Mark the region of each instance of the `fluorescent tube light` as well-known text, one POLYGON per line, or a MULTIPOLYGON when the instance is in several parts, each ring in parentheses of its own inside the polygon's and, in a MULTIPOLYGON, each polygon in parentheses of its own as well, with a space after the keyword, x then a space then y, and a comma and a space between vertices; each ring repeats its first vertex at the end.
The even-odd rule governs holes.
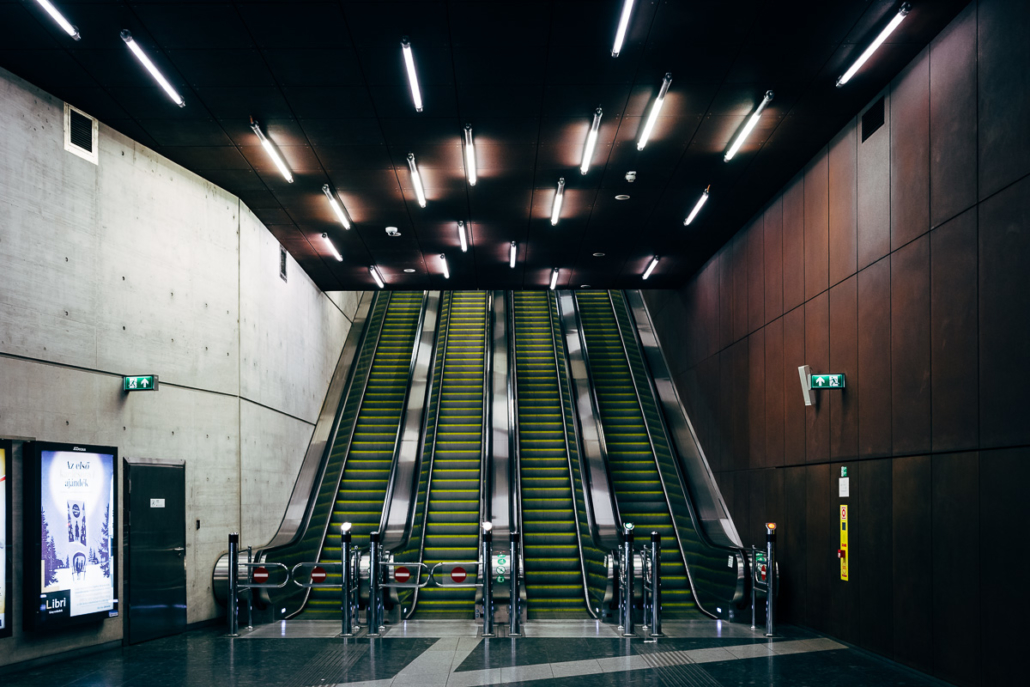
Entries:
POLYGON ((402 51, 411 92, 415 108, 417 112, 423 112, 423 104, 422 97, 415 68, 411 46, 407 37, 403 37, 401 41, 402 51))
POLYGON ((511 240, 509 250, 509 267, 513 269, 516 265, 517 249, 517 242, 511 240))
POLYGON ((552 226, 556 226, 560 218, 560 214, 562 205, 565 183, 564 178, 560 178, 558 182, 557 191, 553 201, 551 219, 552 226))
POLYGON ((260 126, 259 122, 251 118, 251 127, 257 136, 267 154, 272 160, 284 178, 289 184, 294 182, 293 175, 278 151, 271 141, 267 138, 260 126))
POLYGON ((348 230, 352 227, 343 209, 341 202, 333 194, 328 184, 324 184, 322 188, 323 192, 328 199, 331 206, 344 228, 348 230))
POLYGON ((371 265, 368 269, 371 275, 380 289, 384 288, 385 284, 383 279, 375 265, 371 265))
POLYGON ((177 103, 180 107, 185 107, 185 102, 181 95, 177 92, 133 39, 131 33, 127 30, 122 30, 120 36, 135 56, 154 78, 173 101, 177 103))
POLYGON ((552 271, 550 280, 549 289, 551 290, 555 290, 557 282, 559 275, 559 268, 555 267, 552 271))
POLYGON ((696 217, 707 200, 709 195, 710 185, 704 191, 694 207, 687 217, 684 222, 684 226, 689 225, 696 217))
POLYGON ((652 107, 644 127, 637 144, 638 151, 643 150, 647 143, 651 134, 661 109, 664 103, 664 99, 670 85, 672 77, 671 72, 665 74, 659 93, 652 107))
POLYGON ((69 22, 54 6, 49 0, 35 0, 66 33, 76 41, 80 40, 81 37, 76 27, 69 22))
POLYGON ((472 136, 472 128, 470 123, 465 125, 465 144, 466 162, 468 182, 470 186, 475 186, 477 181, 477 171, 474 147, 472 136))
POLYGON ((760 118, 763 111, 773 98, 773 91, 769 89, 766 93, 762 101, 748 120, 744 127, 725 154, 724 159, 727 162, 733 158, 752 131, 760 118))
POLYGON ((906 17, 911 9, 910 4, 906 2, 901 5, 897 13, 874 40, 844 74, 837 79, 836 86, 840 87, 847 83, 897 27, 906 17))
POLYGON ((323 241, 330 250, 336 259, 341 262, 343 261, 343 257, 329 238, 327 233, 322 233, 322 237, 323 241))
POLYGON ((645 271, 642 276, 642 280, 647 280, 653 271, 659 263, 659 258, 656 254, 651 260, 645 271))
POLYGON ((414 153, 409 153, 407 157, 408 165, 411 173, 414 189, 416 193, 418 203, 422 208, 426 208, 426 198, 421 178, 416 166, 414 153))
POLYGON ((445 279, 449 279, 450 276, 448 263, 445 254, 441 253, 439 257, 442 263, 443 273, 445 279))
POLYGON ((632 11, 633 4, 633 0, 625 0, 620 18, 616 35, 612 50, 612 56, 616 57, 620 54, 624 41, 632 11))
POLYGON ((589 132, 580 169, 582 175, 587 174, 590 166, 596 144, 598 135, 599 126, 602 114, 602 110, 599 106, 595 111, 590 131, 589 132))
POLYGON ((463 253, 467 252, 467 246, 466 227, 464 221, 458 221, 458 233, 460 241, 461 249, 463 253))

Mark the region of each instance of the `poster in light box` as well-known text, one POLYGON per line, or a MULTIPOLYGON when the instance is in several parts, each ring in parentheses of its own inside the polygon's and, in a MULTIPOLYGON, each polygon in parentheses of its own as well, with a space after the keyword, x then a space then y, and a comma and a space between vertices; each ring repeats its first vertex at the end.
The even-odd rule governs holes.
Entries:
POLYGON ((38 573, 25 572, 38 587, 34 628, 51 627, 117 615, 116 520, 117 505, 115 471, 117 450, 113 448, 38 443, 33 446, 33 471, 38 477, 39 525, 33 543, 38 543, 38 573))

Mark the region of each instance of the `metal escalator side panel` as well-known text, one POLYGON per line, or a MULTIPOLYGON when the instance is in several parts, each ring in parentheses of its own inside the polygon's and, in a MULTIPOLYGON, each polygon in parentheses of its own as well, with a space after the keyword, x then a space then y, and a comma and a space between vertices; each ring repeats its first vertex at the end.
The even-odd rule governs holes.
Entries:
POLYGON ((670 471, 675 474, 684 495, 684 501, 698 540, 696 547, 688 546, 688 556, 694 559, 699 592, 710 601, 708 605, 719 604, 725 606, 743 599, 746 585, 745 556, 738 534, 685 409, 678 395, 646 305, 639 290, 623 293, 627 308, 626 319, 635 332, 632 343, 639 346, 641 367, 655 403, 655 415, 669 449, 670 471))
POLYGON ((482 484, 486 490, 480 519, 492 522, 495 542, 507 542, 511 530, 522 532, 517 493, 517 475, 514 471, 517 458, 517 450, 513 442, 518 427, 514 413, 515 401, 512 375, 514 360, 511 354, 512 336, 510 329, 511 311, 505 291, 496 290, 491 293, 490 338, 488 348, 489 367, 486 371, 487 383, 485 405, 488 412, 486 420, 484 450, 486 477, 482 484))
POLYGON ((427 409, 433 353, 439 310, 440 292, 426 292, 415 344, 412 350, 411 365, 408 376, 408 391, 395 441, 394 460, 380 524, 381 540, 384 551, 402 550, 406 545, 411 533, 413 511, 417 495, 418 448, 427 409))
POLYGON ((557 293, 558 314, 565 344, 566 370, 575 409, 575 417, 579 442, 578 449, 589 535, 596 548, 602 551, 611 551, 620 545, 621 520, 608 468, 607 452, 601 427, 597 400, 590 375, 588 357, 575 294, 571 291, 562 290, 557 293))

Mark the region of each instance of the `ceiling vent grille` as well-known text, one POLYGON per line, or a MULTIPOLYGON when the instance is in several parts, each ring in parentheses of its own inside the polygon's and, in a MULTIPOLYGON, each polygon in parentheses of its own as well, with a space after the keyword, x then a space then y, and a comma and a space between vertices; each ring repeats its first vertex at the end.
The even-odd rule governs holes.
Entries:
POLYGON ((96 119, 66 103, 64 107, 64 146, 65 150, 98 165, 98 123, 96 119))

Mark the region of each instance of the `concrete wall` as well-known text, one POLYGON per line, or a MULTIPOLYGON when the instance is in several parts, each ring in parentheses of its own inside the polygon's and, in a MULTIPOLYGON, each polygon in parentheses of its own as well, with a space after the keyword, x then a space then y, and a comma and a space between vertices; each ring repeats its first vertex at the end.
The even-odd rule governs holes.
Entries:
POLYGON ((1012 608, 1016 581, 1030 564, 1021 518, 1030 471, 1030 318, 1030 138, 1027 134, 1030 4, 995 0, 972 2, 884 89, 886 123, 863 141, 861 112, 681 290, 647 294, 679 388, 745 544, 762 543, 762 522, 779 521, 782 615, 960 685, 1012 684, 1025 679, 1016 643, 1023 624, 1012 608), (818 372, 844 372, 848 386, 841 392, 822 392, 817 406, 804 407, 797 368, 806 363, 818 372), (836 555, 840 504, 849 505, 850 579, 842 582, 836 555), (851 496, 838 497, 838 480, 846 466, 851 496))
MULTIPOLYGON (((0 69, 0 435, 118 446, 122 457, 185 459, 187 467, 187 540, 188 622, 202 621, 219 614, 210 589, 210 570, 230 531, 238 529, 245 544, 262 544, 276 532, 357 304, 356 294, 323 294, 291 258, 288 283, 280 280, 278 242, 237 198, 100 124, 99 166, 63 150, 63 103, 0 69), (158 373, 161 387, 157 393, 122 394, 121 374, 158 373)), ((14 637, 0 640, 0 666, 122 638, 122 619, 41 637, 21 631, 21 484, 14 483, 14 637)), ((21 452, 15 450, 14 473, 21 473, 21 452)))

